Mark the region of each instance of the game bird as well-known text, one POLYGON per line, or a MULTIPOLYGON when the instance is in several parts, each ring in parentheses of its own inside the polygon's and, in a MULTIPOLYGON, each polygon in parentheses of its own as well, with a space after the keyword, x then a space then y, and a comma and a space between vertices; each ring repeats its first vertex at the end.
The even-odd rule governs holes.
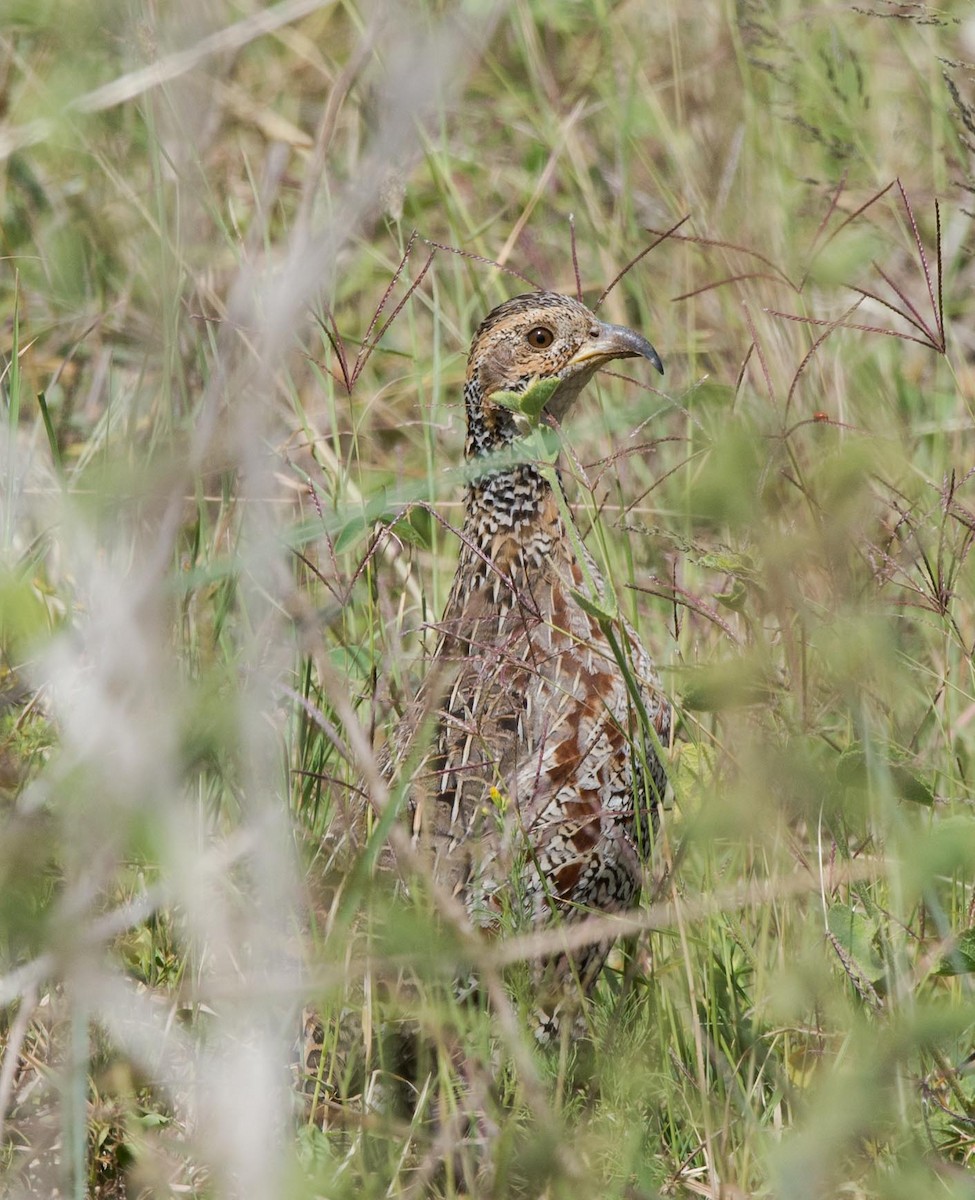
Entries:
MULTIPOLYGON (((412 851, 439 886, 462 904, 471 925, 491 937, 570 924, 589 915, 627 911, 638 899, 666 782, 662 758, 670 740, 671 712, 647 649, 621 613, 571 517, 558 466, 558 427, 595 371, 619 359, 644 358, 662 373, 662 361, 648 340, 628 328, 603 322, 580 301, 542 291, 515 296, 490 312, 473 337, 466 377, 468 485, 458 564, 428 674, 379 759, 394 795, 404 781, 412 851)), ((540 1043, 580 1025, 581 1002, 591 992, 612 944, 604 939, 533 965, 531 1026, 540 1043)), ((349 1069, 362 1019, 355 1009, 344 1010, 333 1029, 331 1056, 324 1055, 325 1027, 315 1009, 304 1010, 302 1091, 316 1097, 333 1093, 329 1080, 349 1069)), ((405 1079, 416 1056, 416 1038, 394 1032, 395 1076, 405 1079)), ((476 977, 454 980, 459 997, 476 990, 476 977)), ((362 846, 362 829, 351 828, 350 841, 362 846)))
MULTIPOLYGON (((468 484, 459 558, 430 673, 394 735, 385 766, 390 776, 411 769, 408 804, 413 836, 437 880, 462 901, 471 924, 491 934, 536 929, 596 914, 631 909, 638 897, 666 780, 661 756, 670 738, 671 712, 649 654, 635 631, 619 613, 569 514, 552 438, 534 436, 560 423, 594 373, 615 360, 640 357, 663 373, 662 361, 648 340, 628 328, 603 322, 579 301, 550 291, 518 295, 491 311, 477 330, 470 350, 464 393, 467 423, 468 484), (418 753, 417 738, 427 736, 427 749, 418 753)), ((559 1029, 559 1017, 590 992, 608 953, 608 943, 597 943, 570 955, 554 956, 539 973, 535 1034, 545 1041, 559 1029)))

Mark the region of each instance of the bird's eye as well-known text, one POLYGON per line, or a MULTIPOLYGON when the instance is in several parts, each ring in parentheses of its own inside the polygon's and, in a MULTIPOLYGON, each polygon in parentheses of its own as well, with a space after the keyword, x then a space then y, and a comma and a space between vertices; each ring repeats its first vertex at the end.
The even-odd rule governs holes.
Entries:
POLYGON ((539 326, 531 329, 527 335, 527 340, 533 348, 542 349, 550 347, 554 340, 554 335, 551 330, 545 327, 539 326))

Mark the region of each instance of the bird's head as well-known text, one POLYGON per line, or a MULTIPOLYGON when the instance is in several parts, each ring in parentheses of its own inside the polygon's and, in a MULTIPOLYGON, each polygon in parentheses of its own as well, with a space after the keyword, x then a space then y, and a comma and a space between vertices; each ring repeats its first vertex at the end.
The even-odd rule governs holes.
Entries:
POLYGON ((625 327, 604 323, 579 301, 556 293, 538 292, 515 296, 494 309, 483 321, 473 339, 467 367, 468 454, 483 454, 508 443, 519 433, 519 421, 510 404, 492 398, 508 393, 523 394, 540 384, 556 385, 546 396, 543 411, 559 421, 596 370, 619 358, 645 357, 662 373, 663 366, 655 349, 645 338, 625 327))

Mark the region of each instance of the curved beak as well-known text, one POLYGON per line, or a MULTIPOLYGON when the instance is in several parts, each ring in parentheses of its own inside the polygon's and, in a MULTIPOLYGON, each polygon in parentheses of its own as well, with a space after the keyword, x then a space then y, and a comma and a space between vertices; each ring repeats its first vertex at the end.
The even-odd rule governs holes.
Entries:
POLYGON ((664 369, 662 362, 656 350, 645 338, 626 327, 601 322, 598 335, 587 341, 576 353, 570 361, 572 365, 584 366, 590 364, 595 367, 616 359, 634 357, 644 357, 663 375, 664 369))

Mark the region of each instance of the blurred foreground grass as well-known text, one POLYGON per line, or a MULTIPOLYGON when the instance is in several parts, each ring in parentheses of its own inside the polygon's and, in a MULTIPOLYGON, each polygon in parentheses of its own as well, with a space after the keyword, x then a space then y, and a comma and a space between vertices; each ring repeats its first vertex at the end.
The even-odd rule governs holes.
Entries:
POLYGON ((968 5, 764 3, 512 3, 31 4, 14 1, 0 30, 0 272, 2 380, 0 616, 0 1171, 9 1195, 333 1197, 464 1193, 441 1139, 464 1126, 465 1095, 496 1093, 481 1128, 479 1195, 971 1197, 975 1137, 975 828, 971 798, 975 745, 975 459, 972 190, 975 185, 975 20, 968 5), (320 839, 418 680, 452 573, 461 501, 462 379, 468 338, 488 307, 528 284, 574 292, 572 224, 583 293, 592 302, 633 258, 686 217, 609 292, 603 312, 651 336, 668 366, 663 391, 603 376, 572 415, 570 480, 583 527, 600 522, 616 589, 658 660, 682 718, 671 766, 674 787, 642 924, 606 973, 591 1015, 592 1043, 538 1051, 501 1018, 453 1010, 436 983, 460 950, 418 904, 408 908, 363 869, 336 883, 320 839), (329 1011, 355 1006, 367 1036, 392 1014, 414 1016, 429 1036, 433 1067, 412 1123, 381 1104, 351 1106, 323 1132, 294 1118, 285 1071, 298 1010, 311 994, 329 1011), (415 995, 394 986, 401 967, 430 982, 415 995), (457 1037, 471 1056, 458 1084, 457 1037))

